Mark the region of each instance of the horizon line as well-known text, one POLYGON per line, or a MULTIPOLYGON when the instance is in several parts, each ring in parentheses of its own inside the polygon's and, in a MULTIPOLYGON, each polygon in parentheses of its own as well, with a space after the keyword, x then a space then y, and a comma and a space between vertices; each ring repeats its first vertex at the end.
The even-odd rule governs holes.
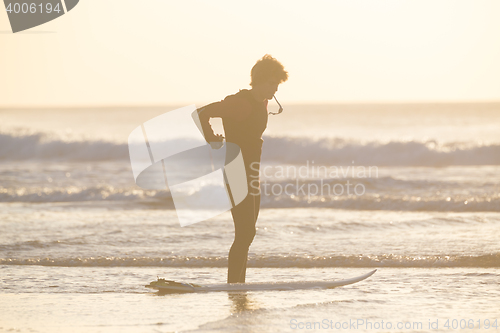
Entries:
MULTIPOLYGON (((287 103, 285 99, 281 104, 290 106, 297 105, 406 105, 413 104, 411 105, 436 104, 500 104, 500 99, 498 100, 441 100, 397 101, 295 101, 287 103)), ((70 105, 66 104, 55 104, 33 105, 0 105, 0 110, 5 109, 33 109, 37 108, 41 109, 50 108, 56 108, 60 109, 67 108, 134 108, 142 107, 151 108, 159 108, 183 106, 192 105, 192 104, 202 106, 213 102, 194 103, 192 102, 173 102, 168 104, 164 103, 160 104, 134 104, 122 104, 118 103, 114 104, 109 103, 105 104, 74 104, 70 105)))

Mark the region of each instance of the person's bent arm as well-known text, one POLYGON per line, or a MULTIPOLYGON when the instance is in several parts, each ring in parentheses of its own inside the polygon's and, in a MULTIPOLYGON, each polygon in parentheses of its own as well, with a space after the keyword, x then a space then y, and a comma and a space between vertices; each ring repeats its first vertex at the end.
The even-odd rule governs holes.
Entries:
POLYGON ((219 142, 223 139, 222 135, 215 135, 209 121, 211 117, 212 118, 217 117, 223 117, 217 111, 220 109, 215 106, 221 102, 217 102, 208 105, 197 110, 202 130, 202 133, 205 139, 208 143, 213 142, 219 142))
POLYGON ((238 121, 243 121, 247 118, 251 111, 251 107, 247 101, 234 95, 232 95, 219 102, 212 103, 197 110, 199 119, 201 124, 201 128, 205 139, 208 143, 213 142, 220 142, 224 139, 222 135, 215 135, 211 126, 209 120, 217 117, 225 119, 232 119, 238 121))

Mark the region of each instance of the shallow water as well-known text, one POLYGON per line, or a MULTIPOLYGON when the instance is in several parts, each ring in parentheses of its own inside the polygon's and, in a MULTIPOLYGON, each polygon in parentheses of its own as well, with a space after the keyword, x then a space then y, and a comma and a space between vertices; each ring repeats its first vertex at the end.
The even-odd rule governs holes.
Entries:
MULTIPOLYGON (((24 332, 119 332, 164 332, 183 331, 206 332, 255 332, 334 331, 342 325, 351 327, 343 331, 446 332, 452 330, 446 327, 447 320, 450 327, 457 321, 466 320, 471 328, 456 331, 473 332, 496 331, 491 327, 487 331, 484 325, 497 319, 500 293, 498 286, 499 268, 382 268, 369 279, 354 285, 328 290, 275 291, 239 293, 222 292, 158 296, 140 285, 154 278, 156 274, 178 279, 206 282, 218 280, 225 275, 225 269, 221 268, 82 267, 2 266, 2 294, 0 298, 1 327, 6 331, 12 329, 24 332), (314 330, 306 328, 308 323, 322 323, 314 330), (437 329, 429 329, 429 322, 438 324, 437 329)), ((254 268, 249 270, 249 280, 334 279, 357 275, 368 270, 359 268, 254 268)))
POLYGON ((1 287, 0 316, 3 329, 19 328, 23 332, 136 331, 255 332, 330 331, 331 325, 350 325, 348 331, 374 332, 367 322, 375 325, 390 322, 394 325, 424 325, 422 329, 394 329, 394 331, 428 331, 425 325, 439 321, 439 332, 450 331, 444 326, 447 320, 473 320, 475 328, 465 331, 484 332, 476 326, 497 319, 500 304, 498 282, 500 277, 497 232, 500 222, 500 213, 357 211, 306 208, 264 209, 261 214, 257 236, 251 249, 247 281, 288 281, 333 280, 357 276, 377 266, 378 272, 367 280, 354 285, 328 290, 276 291, 237 293, 223 292, 159 296, 143 286, 158 277, 201 284, 225 282, 226 273, 226 254, 232 240, 232 228, 229 214, 185 228, 178 227, 173 210, 153 209, 122 209, 114 205, 46 204, 2 204, 2 227, 10 232, 1 235, 1 287), (299 330, 302 324, 321 322, 321 328, 299 330))

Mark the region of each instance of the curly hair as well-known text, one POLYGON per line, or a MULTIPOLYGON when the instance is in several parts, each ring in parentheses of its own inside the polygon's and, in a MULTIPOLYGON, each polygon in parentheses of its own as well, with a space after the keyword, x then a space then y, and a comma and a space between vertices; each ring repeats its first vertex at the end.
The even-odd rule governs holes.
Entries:
POLYGON ((281 83, 287 81, 288 77, 288 72, 284 68, 284 67, 279 61, 268 54, 259 59, 253 67, 251 71, 251 86, 265 82, 269 80, 275 80, 281 83))

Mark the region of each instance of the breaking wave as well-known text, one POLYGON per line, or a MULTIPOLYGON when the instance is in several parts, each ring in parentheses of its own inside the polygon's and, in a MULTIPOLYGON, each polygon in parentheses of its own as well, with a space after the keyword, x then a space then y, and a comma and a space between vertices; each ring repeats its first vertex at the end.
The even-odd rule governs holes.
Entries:
MULTIPOLYGON (((470 255, 432 255, 414 256, 389 254, 373 255, 346 255, 328 256, 282 255, 250 257, 248 263, 249 267, 267 268, 288 268, 295 267, 302 268, 325 267, 425 267, 433 268, 446 267, 472 267, 495 268, 500 267, 500 253, 474 256, 470 255)), ((0 259, 0 265, 28 265, 74 267, 182 267, 227 267, 227 257, 194 257, 172 256, 168 257, 91 257, 60 258, 0 259)))
MULTIPOLYGON (((457 142, 451 143, 440 143, 432 140, 426 141, 395 141, 385 142, 373 141, 364 143, 340 138, 325 138, 315 139, 308 137, 265 137, 265 143, 263 153, 263 161, 290 164, 302 164, 307 160, 330 165, 351 165, 352 161, 359 165, 396 166, 438 166, 465 165, 500 165, 500 144, 486 144, 457 142)), ((129 160, 128 144, 97 140, 67 141, 46 133, 31 133, 24 131, 0 133, 0 161, 19 160, 45 160, 90 161, 129 160)), ((179 138, 177 142, 180 146, 195 139, 179 138)))
MULTIPOLYGON (((468 185, 463 183, 445 182, 422 180, 402 180, 391 177, 380 178, 332 179, 325 182, 313 179, 298 182, 272 181, 266 180, 261 183, 261 204, 263 208, 292 208, 307 207, 366 210, 429 211, 462 211, 466 212, 485 211, 500 212, 500 197, 496 184, 487 182, 468 185), (429 195, 428 188, 440 188, 442 193, 429 195), (348 180, 352 184, 349 195, 345 184, 348 180), (460 189, 465 186, 469 186, 472 192, 466 193, 460 189), (358 189, 363 191, 362 195, 354 194, 358 189), (474 192, 474 188, 482 188, 482 192, 474 192), (280 191, 287 191, 275 193, 276 187, 280 191), (345 192, 335 194, 340 189, 345 192)), ((174 209, 171 193, 167 190, 145 190, 135 187, 116 187, 100 184, 99 185, 79 187, 74 186, 64 187, 20 187, 0 188, 0 202, 25 202, 36 203, 59 202, 87 202, 126 203, 128 208, 138 205, 149 204, 153 208, 174 209)), ((207 185, 196 191, 205 191, 209 195, 211 186, 207 185)))

